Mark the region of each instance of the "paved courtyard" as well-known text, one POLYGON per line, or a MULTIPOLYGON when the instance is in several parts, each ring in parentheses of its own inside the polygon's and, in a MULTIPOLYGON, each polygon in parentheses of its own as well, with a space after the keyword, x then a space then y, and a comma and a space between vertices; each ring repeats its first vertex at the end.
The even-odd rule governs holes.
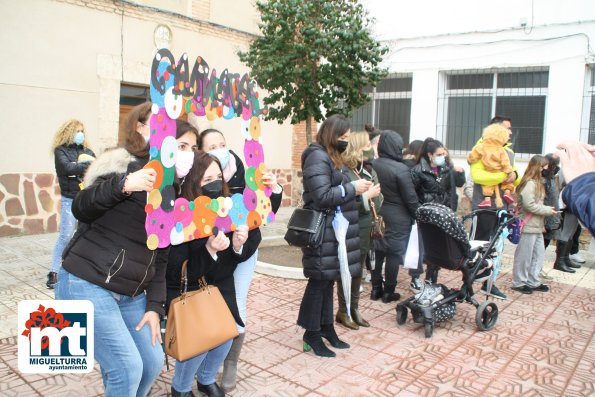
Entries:
MULTIPOLYGON (((353 346, 348 350, 337 350, 337 358, 327 359, 302 352, 301 332, 295 324, 305 281, 257 274, 250 290, 248 332, 240 363, 238 388, 230 395, 239 396, 595 396, 595 345, 593 336, 595 328, 595 255, 582 251, 588 263, 575 274, 565 274, 552 270, 553 250, 548 248, 546 267, 555 279, 550 285, 552 292, 523 295, 510 290, 512 247, 507 247, 502 274, 497 284, 510 296, 507 301, 498 301, 500 316, 497 326, 491 332, 477 332, 475 325, 475 309, 469 305, 458 305, 455 319, 437 326, 431 339, 424 338, 423 329, 409 319, 405 325, 397 326, 395 319, 395 305, 369 301, 370 284, 366 283, 361 303, 362 314, 373 326, 352 332, 337 325, 338 335, 353 346)), ((0 238, 0 396, 99 396, 104 390, 98 370, 86 375, 25 375, 18 372, 16 338, 17 330, 16 313, 18 301, 25 299, 53 299, 53 292, 44 287, 56 234, 0 238)), ((164 369, 150 396, 166 396, 169 391, 174 369, 164 369)), ((440 280, 451 286, 460 286, 460 273, 441 271, 440 280)), ((265 233, 268 243, 277 239, 284 227, 281 221, 265 233)), ((410 294, 404 287, 409 284, 404 271, 399 277, 399 292, 406 297, 410 294)))

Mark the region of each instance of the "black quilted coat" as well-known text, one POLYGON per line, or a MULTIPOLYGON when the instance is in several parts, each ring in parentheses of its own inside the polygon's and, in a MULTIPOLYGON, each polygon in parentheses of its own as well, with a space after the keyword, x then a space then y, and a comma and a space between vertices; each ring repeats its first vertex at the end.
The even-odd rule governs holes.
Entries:
POLYGON ((305 277, 320 280, 335 280, 340 279, 340 272, 338 256, 338 245, 332 225, 336 207, 340 206, 343 215, 349 222, 346 239, 349 267, 352 277, 361 276, 360 260, 358 214, 355 187, 351 184, 346 170, 336 170, 325 148, 317 143, 313 143, 303 152, 301 160, 303 175, 303 190, 304 208, 323 210, 331 210, 326 220, 324 236, 322 245, 316 249, 304 248, 302 261, 305 277))

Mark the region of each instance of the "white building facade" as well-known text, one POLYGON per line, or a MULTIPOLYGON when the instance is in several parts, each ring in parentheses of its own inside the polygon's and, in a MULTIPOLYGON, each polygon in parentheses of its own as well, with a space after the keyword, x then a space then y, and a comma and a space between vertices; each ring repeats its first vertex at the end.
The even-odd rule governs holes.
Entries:
POLYGON ((371 93, 372 101, 355 112, 352 118, 355 130, 369 122, 382 129, 398 130, 406 141, 434 137, 442 141, 450 150, 456 162, 463 164, 466 154, 481 135, 482 130, 494 115, 503 115, 512 118, 514 148, 521 166, 532 154, 552 152, 559 141, 569 139, 595 144, 595 53, 592 46, 595 36, 595 3, 587 1, 504 1, 497 4, 459 0, 452 2, 426 2, 415 4, 398 1, 389 3, 370 0, 365 3, 372 14, 379 16, 375 30, 389 49, 384 62, 390 74, 371 93))

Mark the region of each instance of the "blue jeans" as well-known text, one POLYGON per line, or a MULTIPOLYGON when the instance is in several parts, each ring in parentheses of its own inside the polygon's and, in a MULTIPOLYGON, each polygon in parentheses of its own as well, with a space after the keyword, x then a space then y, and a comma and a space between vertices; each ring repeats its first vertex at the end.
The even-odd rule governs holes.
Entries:
MULTIPOLYGON (((240 317, 245 324, 247 324, 247 302, 249 289, 256 265, 258 253, 258 249, 249 259, 237 265, 233 275, 236 294, 236 299, 240 317)), ((245 333, 245 328, 236 324, 239 333, 245 333)))
POLYGON ((139 332, 134 329, 145 313, 146 305, 146 298, 144 293, 134 297, 117 294, 81 279, 61 268, 58 277, 58 283, 55 290, 56 299, 75 300, 90 300, 94 306, 94 322, 95 358, 100 365, 105 389, 105 396, 122 397, 147 396, 153 383, 160 373, 164 363, 164 354, 160 343, 152 345, 150 328, 146 324, 139 332))
POLYGON ((209 385, 215 382, 216 375, 218 370, 221 366, 231 347, 233 339, 230 339, 222 344, 206 352, 185 361, 176 361, 174 377, 173 376, 172 385, 175 390, 179 392, 187 392, 191 391, 195 376, 197 376, 200 383, 204 385, 209 385))
POLYGON ((62 253, 75 232, 76 222, 76 218, 73 216, 71 208, 72 208, 73 199, 61 195, 60 227, 58 238, 56 242, 52 259, 52 262, 50 271, 57 273, 61 266, 62 260, 62 253))

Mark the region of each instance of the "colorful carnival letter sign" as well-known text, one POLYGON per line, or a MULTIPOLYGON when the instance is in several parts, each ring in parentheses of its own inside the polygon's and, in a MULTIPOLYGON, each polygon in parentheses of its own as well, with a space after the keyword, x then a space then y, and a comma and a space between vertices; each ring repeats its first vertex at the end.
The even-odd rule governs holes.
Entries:
POLYGON ((209 74, 209 65, 199 56, 190 70, 187 55, 183 54, 177 63, 169 50, 161 49, 156 53, 152 64, 150 90, 153 104, 150 122, 150 160, 147 166, 156 170, 157 176, 153 191, 149 193, 146 214, 147 246, 151 249, 167 247, 211 235, 214 227, 225 232, 234 231, 238 225, 248 225, 251 230, 273 221, 274 217, 270 201, 271 189, 263 185, 262 176, 266 170, 263 148, 259 140, 261 132, 259 116, 268 110, 259 106, 258 93, 254 91, 254 84, 247 75, 232 74, 225 69, 218 77, 214 68, 209 74), (218 118, 231 119, 235 117, 242 117, 241 128, 245 139, 244 150, 246 188, 242 194, 214 199, 201 196, 192 201, 175 197, 174 182, 177 149, 175 120, 185 113, 206 116, 209 121, 218 118))

